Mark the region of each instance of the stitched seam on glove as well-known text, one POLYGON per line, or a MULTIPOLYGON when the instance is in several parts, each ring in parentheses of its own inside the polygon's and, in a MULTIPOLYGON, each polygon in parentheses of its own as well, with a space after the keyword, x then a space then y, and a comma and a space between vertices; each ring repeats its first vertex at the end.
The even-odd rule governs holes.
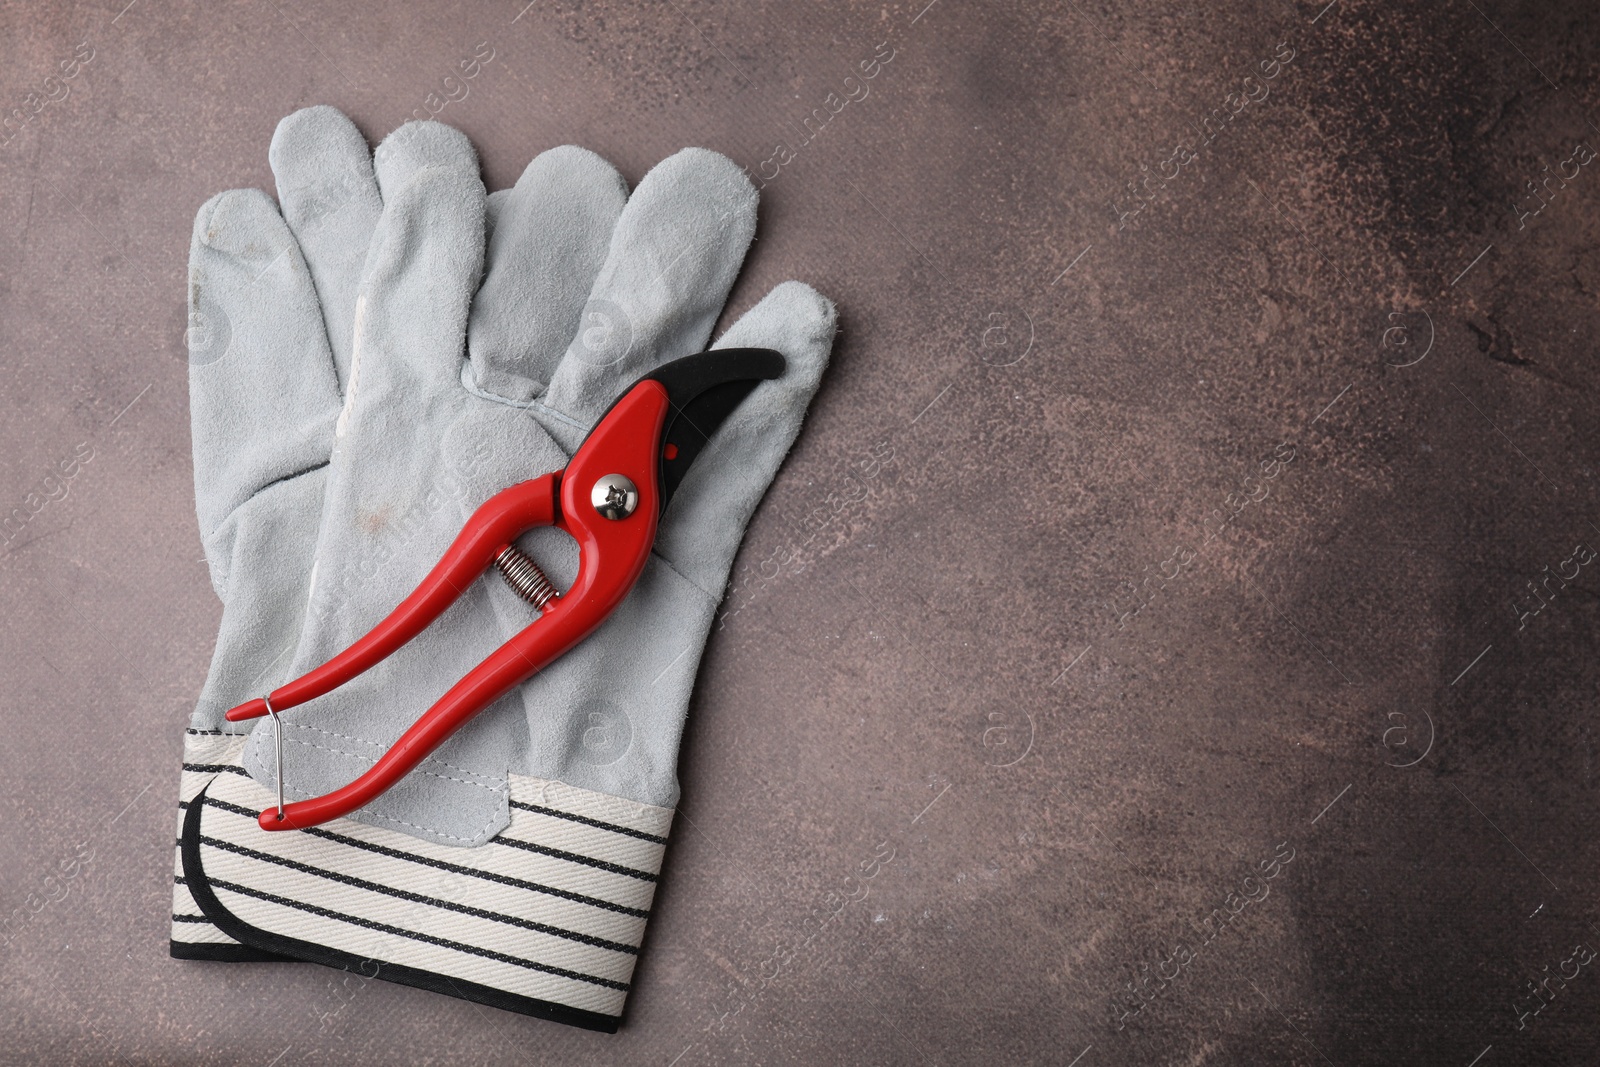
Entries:
MULTIPOLYGON (((448 833, 432 826, 415 823, 366 808, 358 808, 355 812, 377 820, 397 825, 410 827, 436 837, 440 837, 472 845, 478 845, 493 839, 490 829, 494 822, 492 818, 485 823, 483 827, 471 836, 463 836, 448 833)), ((297 788, 286 783, 284 795, 299 799, 312 799, 316 795, 310 791, 297 788)), ((252 777, 242 767, 236 772, 229 768, 231 773, 239 773, 247 777, 252 777)), ((338 754, 351 755, 340 751, 338 754)), ((471 785, 476 783, 463 783, 471 785)))
MULTIPOLYGON (((492 789, 499 790, 504 779, 491 777, 454 764, 435 756, 430 755, 424 759, 423 765, 434 764, 492 783, 486 786, 478 782, 466 782, 462 783, 492 789)), ((362 744, 380 750, 380 754, 392 746, 298 722, 284 722, 284 728, 305 730, 362 744)), ((360 759, 367 758, 337 747, 319 745, 305 741, 295 741, 285 738, 296 743, 360 759)), ((421 771, 432 776, 455 781, 462 781, 449 776, 426 771, 421 771)))
POLYGON ((553 408, 549 407, 537 399, 526 401, 511 399, 486 390, 477 384, 470 362, 464 361, 461 376, 461 383, 468 392, 480 398, 520 410, 537 411, 578 430, 587 431, 590 427, 553 408))
MULTIPOLYGON (((318 744, 314 742, 285 737, 285 743, 312 748, 357 760, 369 766, 372 761, 340 748, 318 744)), ((446 774, 425 770, 420 767, 411 773, 419 774, 493 792, 500 791, 491 786, 446 774)))
POLYGON ((674 565, 669 559, 652 550, 651 555, 658 560, 671 571, 682 579, 693 588, 705 595, 714 605, 720 603, 721 595, 713 593, 707 590, 674 565))

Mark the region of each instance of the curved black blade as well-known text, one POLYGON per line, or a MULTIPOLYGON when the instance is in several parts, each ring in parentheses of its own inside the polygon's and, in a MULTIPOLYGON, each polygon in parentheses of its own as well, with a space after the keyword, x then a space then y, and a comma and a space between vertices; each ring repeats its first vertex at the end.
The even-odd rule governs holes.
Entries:
POLYGON ((761 381, 780 378, 787 367, 783 356, 775 350, 756 348, 731 348, 703 352, 666 363, 640 380, 654 380, 666 387, 671 405, 664 430, 660 465, 661 507, 664 511, 690 467, 726 419, 761 381))

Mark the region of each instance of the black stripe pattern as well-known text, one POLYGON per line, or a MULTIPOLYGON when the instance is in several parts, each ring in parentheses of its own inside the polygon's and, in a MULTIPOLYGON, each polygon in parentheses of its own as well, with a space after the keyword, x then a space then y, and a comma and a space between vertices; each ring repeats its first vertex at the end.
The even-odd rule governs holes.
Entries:
POLYGON ((274 864, 367 891, 540 932, 617 952, 637 954, 637 947, 579 933, 546 924, 380 884, 282 857, 275 856, 216 838, 202 835, 202 844, 261 861, 274 864))
MULTIPOLYGON (((588 896, 478 868, 469 867, 357 839, 314 826, 299 832, 354 848, 420 865, 557 897, 581 904, 639 918, 648 918, 649 910, 628 907, 596 897, 588 896)), ((254 819, 257 813, 251 809, 209 797, 206 805, 254 819)))
POLYGON ((531 811, 540 814, 563 819, 651 842, 665 845, 667 840, 664 836, 655 835, 623 826, 556 809, 519 801, 513 800, 509 802, 511 808, 531 811))
POLYGON ((345 914, 306 902, 293 900, 239 884, 210 878, 208 883, 215 889, 221 889, 369 929, 435 945, 558 976, 626 992, 630 987, 626 984, 559 968, 484 948, 345 914))
POLYGON ((613 1030, 631 981, 672 812, 543 780, 511 778, 512 824, 492 841, 473 848, 456 848, 417 839, 393 830, 341 821, 293 833, 267 834, 256 823, 258 811, 271 803, 269 792, 238 767, 237 754, 196 738, 185 764, 186 782, 210 774, 209 783, 186 804, 174 909, 174 944, 195 942, 179 928, 201 931, 204 940, 229 939, 224 945, 344 967, 379 967, 376 976, 595 1029, 613 1030), (204 914, 190 915, 189 896, 204 914))

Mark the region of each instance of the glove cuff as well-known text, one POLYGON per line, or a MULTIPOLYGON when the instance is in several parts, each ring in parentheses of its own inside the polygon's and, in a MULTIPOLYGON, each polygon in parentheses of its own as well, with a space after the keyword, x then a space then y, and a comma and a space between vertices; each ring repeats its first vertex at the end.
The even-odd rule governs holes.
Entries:
POLYGON ((184 816, 189 803, 216 774, 221 767, 238 763, 246 735, 230 735, 214 730, 186 730, 178 810, 178 835, 174 855, 174 881, 169 952, 172 958, 221 962, 265 962, 286 961, 286 957, 241 944, 217 928, 200 910, 188 888, 182 867, 181 840, 184 816))
POLYGON ((233 757, 208 764, 186 761, 186 807, 179 839, 183 882, 177 888, 220 938, 252 950, 313 962, 608 1033, 617 1029, 655 890, 673 811, 548 780, 509 775, 511 822, 496 838, 476 848, 451 847, 345 819, 300 832, 268 833, 258 827, 255 816, 276 799, 238 766, 243 738, 227 738, 233 757))

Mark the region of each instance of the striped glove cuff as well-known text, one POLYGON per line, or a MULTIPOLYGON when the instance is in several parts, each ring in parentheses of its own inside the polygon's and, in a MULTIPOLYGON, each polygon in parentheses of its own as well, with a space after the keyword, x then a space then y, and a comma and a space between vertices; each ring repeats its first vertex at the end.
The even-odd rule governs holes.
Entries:
POLYGON ((479 848, 457 848, 428 842, 397 831, 341 820, 307 830, 267 834, 256 823, 257 812, 275 803, 274 795, 250 778, 239 764, 245 737, 191 732, 186 737, 174 889, 172 954, 181 958, 305 960, 608 1033, 617 1028, 652 901, 673 812, 557 782, 509 776, 510 825, 479 848))

